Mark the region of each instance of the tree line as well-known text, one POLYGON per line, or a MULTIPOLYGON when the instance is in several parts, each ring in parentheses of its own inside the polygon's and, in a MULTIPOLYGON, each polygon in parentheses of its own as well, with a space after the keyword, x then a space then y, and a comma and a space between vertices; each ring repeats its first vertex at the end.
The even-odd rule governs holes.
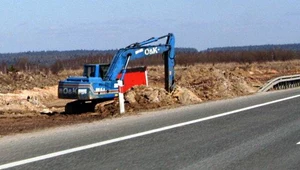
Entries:
POLYGON ((296 43, 292 44, 281 44, 277 45, 271 44, 262 45, 258 45, 240 46, 222 47, 209 48, 206 50, 211 52, 213 51, 216 52, 231 52, 236 51, 234 52, 241 51, 260 51, 277 50, 285 50, 300 51, 300 45, 299 43, 296 43))
MULTIPOLYGON (((271 50, 244 51, 180 51, 176 51, 176 65, 191 65, 201 63, 227 63, 231 62, 244 63, 263 62, 272 61, 280 61, 295 60, 300 59, 300 51, 290 50, 275 49, 271 50)), ((65 59, 53 58, 52 64, 46 65, 41 63, 37 63, 30 61, 28 57, 23 57, 19 58, 12 64, 2 61, 0 63, 0 72, 4 73, 21 71, 36 72, 40 72, 51 73, 56 74, 63 70, 68 69, 80 69, 85 64, 110 63, 113 57, 113 53, 104 53, 102 54, 98 54, 96 55, 92 54, 74 57, 70 57, 65 59)), ((130 61, 129 66, 140 66, 163 65, 163 57, 160 55, 154 55, 149 57, 143 58, 136 60, 130 61)))
MULTIPOLYGON (((80 58, 85 56, 87 57, 91 57, 102 55, 111 55, 115 54, 118 50, 116 49, 112 49, 110 50, 80 50, 60 51, 32 51, 16 53, 0 53, 0 62, 4 62, 10 65, 13 64, 17 63, 19 60, 23 60, 25 57, 31 63, 42 65, 52 65, 57 60, 64 60, 75 59, 80 58)), ((198 52, 197 49, 193 48, 176 48, 177 51, 186 52, 198 52)))

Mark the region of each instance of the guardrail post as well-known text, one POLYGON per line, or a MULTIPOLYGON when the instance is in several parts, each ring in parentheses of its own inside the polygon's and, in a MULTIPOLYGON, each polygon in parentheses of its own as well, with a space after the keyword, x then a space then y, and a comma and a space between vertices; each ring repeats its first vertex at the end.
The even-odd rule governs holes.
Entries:
POLYGON ((118 94, 119 100, 119 102, 120 114, 124 114, 125 112, 125 106, 124 102, 125 102, 124 98, 123 87, 123 81, 121 80, 116 81, 118 82, 118 88, 119 96, 118 94))

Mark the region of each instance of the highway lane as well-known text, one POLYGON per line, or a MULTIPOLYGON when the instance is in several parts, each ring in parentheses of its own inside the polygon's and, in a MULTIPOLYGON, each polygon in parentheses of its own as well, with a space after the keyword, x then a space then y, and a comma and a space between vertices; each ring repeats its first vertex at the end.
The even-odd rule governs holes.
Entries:
MULTIPOLYGON (((67 154, 14 167, 14 169, 139 169, 298 169, 300 163, 299 159, 300 154, 298 142, 300 141, 300 122, 299 105, 300 97, 250 109, 221 117, 179 127, 143 136, 67 154)), ((283 98, 300 94, 299 88, 291 90, 262 94, 223 101, 213 102, 160 112, 146 113, 139 116, 132 116, 114 120, 109 120, 74 126, 43 131, 30 134, 11 136, 0 139, 0 167, 4 164, 67 149, 108 140, 124 136, 184 122, 202 118, 283 98)))

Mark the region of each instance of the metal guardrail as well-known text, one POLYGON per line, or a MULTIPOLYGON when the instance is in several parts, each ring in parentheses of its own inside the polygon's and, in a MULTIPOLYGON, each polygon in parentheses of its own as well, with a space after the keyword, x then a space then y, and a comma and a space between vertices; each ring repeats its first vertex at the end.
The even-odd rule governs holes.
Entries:
POLYGON ((275 89, 277 90, 291 88, 295 87, 299 87, 300 85, 300 74, 296 74, 298 75, 294 75, 284 76, 278 77, 270 80, 263 86, 260 88, 258 92, 265 92, 271 89, 275 89))

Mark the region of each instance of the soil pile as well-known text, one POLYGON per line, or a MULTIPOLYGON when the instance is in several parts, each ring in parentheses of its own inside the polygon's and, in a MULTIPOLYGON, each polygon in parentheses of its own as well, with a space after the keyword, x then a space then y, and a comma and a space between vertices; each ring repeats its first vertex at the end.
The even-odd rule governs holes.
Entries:
POLYGON ((177 81, 179 85, 189 88, 194 93, 202 99, 206 101, 207 100, 214 100, 224 98, 229 98, 248 94, 256 92, 256 90, 254 86, 248 83, 252 81, 247 81, 247 77, 249 77, 249 74, 237 67, 232 70, 227 70, 229 69, 223 70, 215 67, 205 68, 198 67, 194 67, 190 69, 183 68, 179 68, 181 73, 181 74, 177 76, 177 81), (201 73, 199 74, 192 74, 194 73, 201 73))
POLYGON ((141 86, 135 86, 125 93, 125 101, 128 102, 131 108, 137 108, 135 109, 144 108, 157 108, 162 106, 166 106, 174 104, 189 104, 198 103, 202 101, 202 100, 189 90, 188 89, 177 86, 172 93, 168 93, 165 89, 159 87, 141 86))
POLYGON ((38 88, 34 88, 31 90, 17 90, 13 93, 0 94, 0 113, 2 113, 2 117, 4 115, 17 115, 21 116, 28 115, 37 115, 41 113, 42 112, 50 112, 48 107, 45 106, 45 102, 46 103, 57 98, 57 86, 52 86, 54 87, 47 87, 43 89, 38 88))
POLYGON ((194 93, 189 90, 188 89, 177 86, 172 93, 168 93, 164 88, 147 86, 135 86, 125 93, 126 108, 129 112, 134 111, 145 110, 152 109, 181 104, 184 105, 189 104, 193 104, 201 102, 202 100, 195 95, 194 93))
POLYGON ((135 86, 125 93, 125 100, 134 108, 153 108, 163 106, 170 105, 175 103, 172 97, 165 89, 157 87, 137 86, 135 86))
MULTIPOLYGON (((192 92, 186 88, 184 88, 177 86, 172 93, 168 93, 164 88, 141 85, 142 86, 134 86, 124 94, 125 102, 125 108, 126 112, 131 112, 142 111, 151 109, 166 108, 177 105, 185 105, 198 103, 203 101, 199 98, 192 92)), ((96 112, 103 118, 105 117, 118 115, 119 111, 119 106, 118 99, 114 101, 110 101, 99 104, 96 107, 96 112)))
POLYGON ((188 89, 184 87, 176 86, 174 90, 171 94, 172 98, 176 100, 175 101, 181 104, 186 105, 191 104, 195 104, 203 101, 198 97, 198 96, 188 89))

